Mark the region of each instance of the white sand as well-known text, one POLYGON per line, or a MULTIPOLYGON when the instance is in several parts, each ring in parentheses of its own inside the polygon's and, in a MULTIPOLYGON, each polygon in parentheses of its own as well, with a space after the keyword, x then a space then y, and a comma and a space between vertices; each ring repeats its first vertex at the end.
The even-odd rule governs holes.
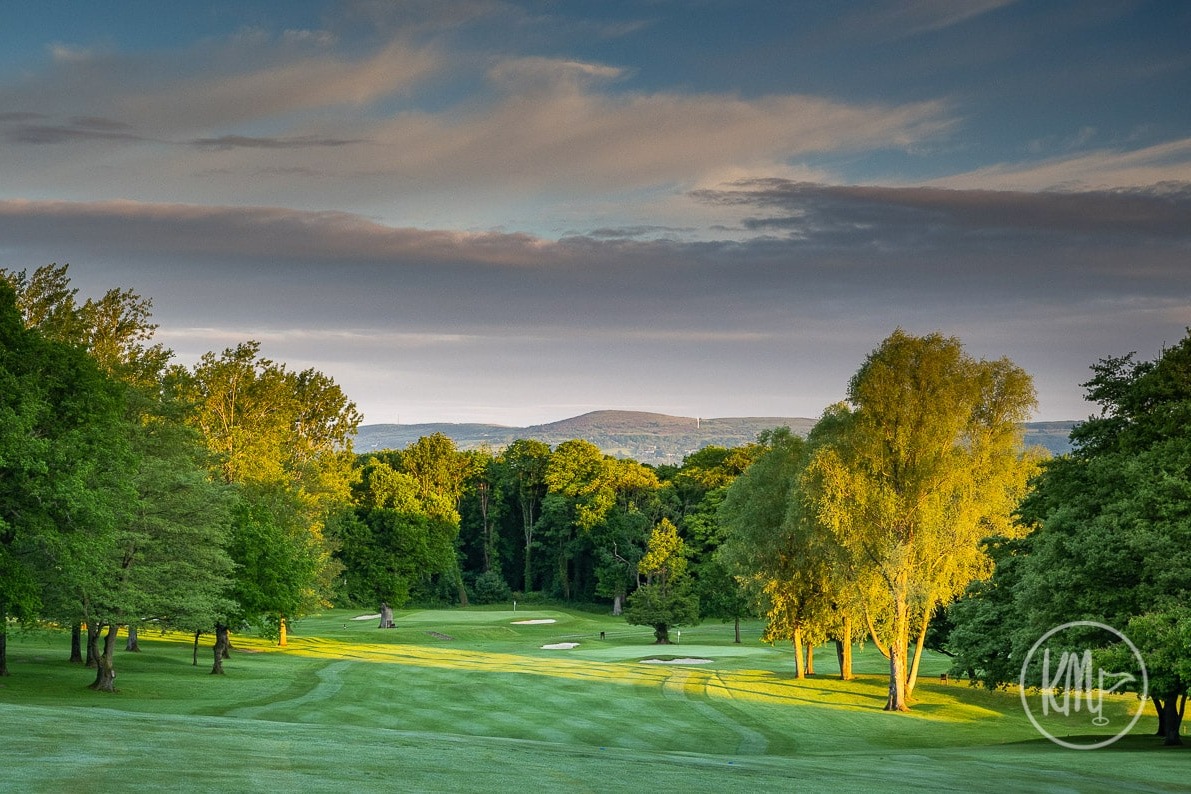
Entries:
POLYGON ((653 664, 708 664, 714 660, 701 658, 679 658, 670 660, 656 659, 650 659, 642 660, 642 663, 653 664))
POLYGON ((554 619, 531 619, 527 620, 513 621, 512 625, 529 625, 548 624, 552 624, 557 621, 554 619))
POLYGON ((371 620, 375 620, 380 619, 381 615, 379 613, 372 615, 363 615, 352 618, 352 620, 358 621, 371 620))
POLYGON ((554 650, 569 649, 573 649, 580 644, 576 642, 562 642, 564 643, 549 644, 541 646, 542 649, 554 650))

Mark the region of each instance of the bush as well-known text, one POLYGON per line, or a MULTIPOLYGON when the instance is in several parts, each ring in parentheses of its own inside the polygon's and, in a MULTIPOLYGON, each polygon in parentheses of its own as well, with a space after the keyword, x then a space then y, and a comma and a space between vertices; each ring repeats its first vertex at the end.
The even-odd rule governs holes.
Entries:
POLYGON ((472 600, 477 604, 491 604, 510 601, 512 597, 511 589, 498 572, 494 571, 488 571, 476 577, 472 593, 472 600))

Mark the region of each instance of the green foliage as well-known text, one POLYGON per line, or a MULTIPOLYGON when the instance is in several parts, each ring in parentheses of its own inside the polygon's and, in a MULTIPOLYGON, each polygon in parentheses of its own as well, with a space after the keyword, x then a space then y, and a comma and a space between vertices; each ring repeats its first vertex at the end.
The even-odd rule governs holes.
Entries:
POLYGON ((687 576, 687 561, 685 557, 685 544, 672 522, 664 518, 652 529, 645 553, 638 564, 638 572, 647 577, 647 582, 628 596, 624 616, 631 625, 647 625, 654 627, 656 642, 669 643, 668 631, 671 627, 693 625, 699 621, 699 601, 687 576))
POLYGON ((482 605, 486 604, 507 603, 512 599, 512 592, 508 585, 497 571, 486 571, 475 578, 473 602, 482 605))
POLYGON ((848 569, 868 569, 880 583, 890 622, 882 644, 891 655, 889 709, 904 710, 915 676, 908 662, 909 638, 916 635, 920 648, 936 608, 957 598, 971 581, 988 576, 992 566, 980 543, 985 536, 1011 533, 1011 515, 1035 466, 1032 455, 1021 453, 1021 425, 1036 403, 1030 376, 1007 360, 977 361, 967 356, 958 340, 935 334, 917 339, 898 330, 868 357, 849 385, 848 397, 852 408, 840 407, 830 417, 832 439, 816 447, 806 478, 814 521, 829 530, 848 569))
MULTIPOLYGON (((59 612, 111 573, 104 568, 114 549, 116 530, 131 512, 136 497, 130 473, 136 466, 126 436, 124 388, 107 378, 81 347, 51 340, 35 329, 25 329, 10 282, 0 279, 0 570, 0 637, 6 632, 8 615, 31 621, 47 611, 59 612)), ((0 652, 0 675, 7 671, 0 652)), ((72 614, 80 612, 77 599, 72 614)))
MULTIPOLYGON (((1012 665, 998 663, 1011 654, 1016 658, 1048 629, 1071 620, 1095 620, 1124 631, 1141 647, 1155 687, 1154 694, 1164 709, 1184 697, 1190 680, 1185 675, 1189 651, 1177 644, 1186 620, 1180 606, 1191 600, 1191 430, 1191 334, 1154 361, 1137 363, 1129 356, 1104 360, 1093 367, 1094 376, 1086 385, 1089 398, 1100 404, 1101 413, 1078 426, 1072 435, 1076 445, 1073 454, 1047 462, 1020 510, 1022 522, 1035 531, 1022 540, 1007 547, 1011 557, 1001 557, 990 585, 977 591, 952 615, 957 627, 949 646, 959 661, 990 686, 1013 680, 1012 665), (995 639, 979 641, 982 634, 995 639)), ((1178 708, 1173 709, 1166 740, 1177 740, 1178 708)))

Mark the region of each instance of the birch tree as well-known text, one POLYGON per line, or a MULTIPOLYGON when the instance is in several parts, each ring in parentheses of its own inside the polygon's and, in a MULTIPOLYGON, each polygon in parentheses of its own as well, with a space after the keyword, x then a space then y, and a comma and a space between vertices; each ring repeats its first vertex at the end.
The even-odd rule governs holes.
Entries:
POLYGON ((873 636, 889 653, 888 711, 906 711, 927 627, 936 606, 954 600, 972 580, 989 576, 992 566, 979 541, 1005 528, 1034 468, 1033 457, 1022 450, 1022 425, 1036 404, 1030 376, 1005 358, 995 361, 975 360, 965 353, 959 340, 936 334, 914 338, 899 329, 871 353, 849 384, 846 422, 835 441, 816 449, 808 468, 814 486, 813 505, 818 520, 832 532, 838 545, 880 580, 889 623, 886 637, 873 636), (912 636, 918 650, 913 671, 907 655, 912 636))

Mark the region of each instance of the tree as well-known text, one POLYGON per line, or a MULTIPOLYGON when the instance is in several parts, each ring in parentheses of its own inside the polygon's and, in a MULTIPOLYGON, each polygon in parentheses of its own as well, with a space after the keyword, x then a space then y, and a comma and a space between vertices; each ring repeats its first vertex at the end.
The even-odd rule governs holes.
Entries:
POLYGON ((0 269, 0 274, 13 288, 26 327, 36 328, 51 340, 84 346, 106 374, 135 388, 154 390, 159 386, 162 373, 173 353, 163 346, 152 342, 157 326, 151 320, 152 302, 129 289, 110 288, 99 300, 89 298, 80 305, 77 301, 77 289, 71 287, 67 265, 52 264, 40 267, 31 275, 24 270, 14 273, 0 269))
POLYGON ((355 505, 352 511, 340 515, 332 526, 338 547, 336 555, 343 565, 347 600, 353 604, 376 604, 383 602, 397 608, 406 603, 414 585, 424 577, 454 571, 454 542, 459 529, 458 520, 439 512, 443 505, 442 500, 433 500, 429 506, 420 498, 421 486, 411 475, 396 471, 388 463, 372 456, 362 458, 361 479, 353 488, 355 505))
POLYGON ((684 556, 684 543, 673 523, 663 518, 653 529, 650 535, 646 552, 638 564, 638 571, 647 578, 647 582, 636 590, 628 598, 624 616, 630 624, 651 626, 654 630, 656 644, 669 644, 669 628, 697 623, 699 619, 698 599, 691 591, 686 576, 687 561, 684 556))
POLYGON ((113 531, 135 497, 127 474, 132 461, 125 436, 123 392, 80 347, 47 340, 38 330, 25 328, 13 291, 6 280, 0 282, 0 675, 7 674, 6 633, 9 616, 26 621, 38 618, 47 596, 57 599, 90 579, 111 547, 113 531), (47 592, 49 584, 58 585, 58 592, 47 592))
POLYGON ((826 539, 802 505, 800 481, 805 465, 807 444, 784 428, 764 436, 765 451, 729 488, 718 515, 728 534, 718 553, 719 560, 742 581, 764 608, 768 621, 762 638, 767 641, 790 640, 795 652, 796 676, 801 677, 812 668, 812 648, 827 638, 833 620, 830 558, 824 548, 826 539))
POLYGON ((1189 681, 1187 644, 1179 645, 1188 621, 1182 606, 1191 600, 1191 407, 1191 333, 1153 361, 1135 362, 1133 354, 1102 360, 1093 366, 1093 378, 1084 385, 1089 399, 1100 406, 1099 413, 1074 428, 1072 453, 1046 462, 1019 511, 1027 536, 1006 544, 989 586, 974 591, 952 614, 956 627, 949 644, 961 662, 991 686, 1013 680, 1015 673, 1005 658, 1018 658, 1048 629, 1072 620, 1095 620, 1126 632, 1141 651, 1154 686, 1151 691, 1159 717, 1159 730, 1170 744, 1176 744, 1189 681))
POLYGON ((880 577, 890 618, 888 635, 874 640, 888 650, 890 665, 887 710, 906 711, 929 620, 937 605, 956 599, 973 579, 987 577, 992 566, 979 541, 1009 528, 1014 507, 1022 495, 1034 462, 1022 452, 1021 425, 1036 403, 1030 377, 1006 359, 991 362, 969 358, 957 339, 940 336, 912 337, 899 329, 868 357, 849 385, 848 398, 852 411, 838 439, 816 450, 809 467, 814 482, 813 505, 817 520, 832 532, 838 545, 880 577), (914 670, 908 664, 910 634, 918 636, 914 670))
MULTIPOLYGON (((191 371, 175 366, 167 382, 174 395, 193 406, 185 421, 198 430, 210 454, 211 469, 221 481, 238 487, 238 505, 234 511, 232 555, 237 567, 238 618, 253 619, 285 641, 285 618, 295 619, 329 601, 333 579, 338 570, 325 530, 328 521, 349 504, 354 473, 351 440, 361 415, 332 379, 314 370, 295 372, 260 355, 260 345, 252 341, 224 350, 222 354, 206 353, 191 371)), ((226 643, 230 614, 216 624, 216 648, 226 643)), ((222 652, 217 650, 216 668, 222 652)))
POLYGON ((758 442, 730 449, 711 445, 686 456, 680 467, 659 467, 658 472, 667 489, 671 511, 687 543, 695 589, 703 618, 712 617, 734 622, 736 644, 741 642, 740 618, 756 614, 754 600, 717 553, 729 535, 728 528, 722 524, 718 513, 727 495, 729 487, 768 447, 758 442))
POLYGON ((545 476, 549 465, 551 451, 549 445, 535 440, 517 439, 498 458, 507 490, 515 495, 521 519, 524 559, 523 590, 527 592, 533 591, 532 564, 532 552, 539 509, 547 491, 545 476))
POLYGON ((113 542, 106 556, 91 560, 77 560, 67 568, 78 588, 86 622, 97 638, 100 630, 106 631, 103 651, 97 654, 97 675, 93 688, 105 691, 114 690, 113 643, 121 626, 127 626, 130 634, 140 622, 151 621, 160 626, 192 630, 209 627, 232 606, 228 595, 233 565, 227 553, 230 496, 228 488, 212 481, 201 466, 201 452, 192 430, 161 419, 132 426, 131 446, 137 454, 133 477, 136 497, 129 512, 110 533, 113 542), (92 572, 84 581, 79 574, 92 572))

